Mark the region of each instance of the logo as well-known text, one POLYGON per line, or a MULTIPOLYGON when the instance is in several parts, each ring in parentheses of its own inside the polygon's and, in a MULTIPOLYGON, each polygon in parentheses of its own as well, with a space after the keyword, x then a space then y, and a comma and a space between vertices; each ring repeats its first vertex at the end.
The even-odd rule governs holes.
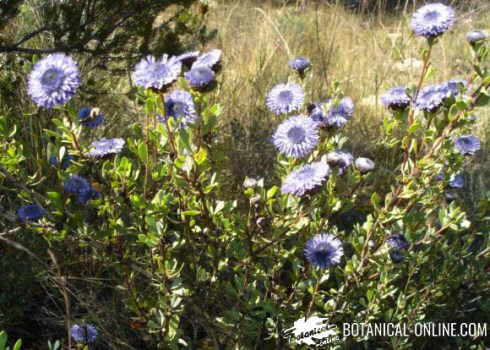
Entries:
POLYGON ((294 342, 299 345, 303 344, 317 347, 318 346, 335 343, 340 340, 338 330, 335 325, 329 325, 327 322, 327 318, 324 318, 313 316, 307 319, 301 318, 294 322, 294 326, 285 330, 284 337, 289 339, 289 342, 294 342))

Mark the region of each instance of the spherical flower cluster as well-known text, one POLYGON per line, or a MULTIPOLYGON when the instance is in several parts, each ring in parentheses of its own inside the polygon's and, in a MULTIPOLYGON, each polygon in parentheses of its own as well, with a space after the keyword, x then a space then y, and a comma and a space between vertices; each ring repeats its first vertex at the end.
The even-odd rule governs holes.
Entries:
POLYGON ((80 326, 75 324, 76 325, 72 326, 70 332, 71 336, 75 341, 76 342, 80 344, 86 344, 93 343, 96 339, 98 334, 97 330, 93 325, 89 324, 84 325, 80 326))
POLYGON ((165 107, 166 117, 173 117, 175 121, 186 125, 193 122, 197 119, 197 114, 195 108, 194 102, 191 94, 185 91, 181 90, 176 90, 168 94, 165 98, 165 107))
POLYGON ((78 114, 78 118, 81 123, 84 127, 91 128, 95 128, 101 124, 105 119, 104 115, 96 108, 87 107, 83 107, 79 110, 78 114))
POLYGON ((460 189, 464 187, 465 183, 464 177, 462 175, 458 174, 458 175, 453 176, 450 180, 448 184, 449 187, 455 189, 460 189))
POLYGON ((406 249, 409 247, 409 243, 406 239, 403 234, 399 233, 398 233, 391 235, 387 240, 388 245, 392 248, 399 250, 406 249))
POLYGON ((351 153, 343 151, 332 151, 334 152, 329 152, 326 157, 327 163, 331 165, 331 166, 338 167, 338 174, 340 177, 353 162, 354 158, 351 153))
POLYGON ((457 152, 462 154, 465 155, 474 155, 479 149, 480 151, 481 144, 480 140, 476 137, 472 135, 464 135, 457 138, 454 143, 455 148, 457 152))
POLYGON ((289 67, 294 70, 300 72, 300 73, 305 71, 306 69, 310 67, 310 62, 308 58, 301 56, 290 59, 288 62, 289 67))
POLYGON ((331 234, 325 233, 321 233, 316 235, 307 242, 305 246, 304 252, 307 259, 312 265, 321 269, 325 269, 337 264, 339 264, 344 253, 342 243, 338 238, 331 234))
POLYGON ((325 124, 330 127, 335 128, 339 128, 346 124, 348 120, 352 118, 354 111, 354 104, 351 98, 347 97, 341 100, 338 104, 331 106, 327 113, 325 124))
POLYGON ((326 125, 327 114, 326 113, 322 107, 323 103, 316 103, 309 106, 309 116, 312 120, 316 122, 319 127, 322 127, 326 125))
POLYGON ((440 3, 436 3, 432 4, 429 4, 418 9, 413 15, 411 23, 411 27, 415 35, 431 39, 439 36, 446 32, 454 23, 455 19, 455 15, 454 10, 450 7, 440 3))
POLYGON ((410 97, 407 95, 405 87, 396 87, 391 89, 384 94, 380 97, 381 103, 386 107, 395 110, 402 110, 406 108, 410 103, 410 97))
POLYGON ((301 158, 305 156, 315 148, 319 141, 319 136, 316 123, 311 119, 304 116, 293 116, 281 123, 278 127, 272 138, 275 146, 279 152, 289 157, 297 158, 301 158))
POLYGON ((303 104, 304 100, 304 92, 302 88, 298 84, 292 83, 288 83, 284 84, 279 84, 273 87, 270 91, 266 99, 266 104, 269 110, 277 115, 284 114, 299 110, 303 104))
POLYGON ((185 78, 191 87, 198 90, 206 88, 214 82, 215 78, 215 74, 211 68, 204 66, 198 66, 193 68, 184 74, 185 78))
POLYGON ((72 58, 63 54, 52 54, 37 62, 34 67, 29 76, 28 83, 28 94, 38 106, 50 109, 58 105, 64 105, 74 96, 80 84, 80 73, 77 65, 72 58))
POLYGON ((95 191, 85 178, 76 175, 72 175, 67 181, 64 186, 64 190, 69 193, 74 194, 77 198, 77 202, 81 204, 86 204, 90 200, 97 199, 101 194, 95 191))
POLYGON ((414 103, 416 109, 421 110, 427 112, 434 112, 442 105, 444 101, 448 96, 448 89, 441 84, 435 84, 426 87, 420 90, 414 103))
POLYGON ((132 75, 133 80, 135 84, 143 88, 148 88, 161 89, 175 81, 177 79, 181 72, 182 63, 175 57, 169 57, 165 54, 159 61, 153 56, 150 55, 143 59, 136 65, 132 75))
POLYGON ((465 80, 461 79, 454 79, 444 82, 439 85, 441 90, 445 93, 446 93, 446 97, 450 98, 454 98, 455 97, 462 92, 463 88, 464 90, 468 84, 469 83, 465 80))
POLYGON ((360 157, 356 159, 354 165, 355 163, 356 168, 362 173, 367 173, 373 171, 375 167, 375 162, 368 158, 362 157, 360 157))
POLYGON ((318 162, 313 162, 291 172, 284 181, 281 188, 281 192, 285 194, 289 193, 300 197, 323 183, 330 174, 330 168, 327 163, 320 161, 318 162))
POLYGON ((199 67, 206 67, 211 69, 219 63, 221 59, 222 53, 223 52, 219 49, 214 49, 210 51, 199 56, 192 65, 192 69, 199 67))
POLYGON ((36 221, 46 215, 46 211, 38 205, 36 204, 32 204, 30 205, 26 205, 22 206, 18 209, 17 213, 19 220, 23 222, 32 221, 36 221))
POLYGON ((386 241, 389 247, 390 247, 389 254, 389 255, 391 259, 394 263, 398 263, 402 261, 404 259, 404 255, 402 251, 406 249, 410 246, 409 242, 406 239, 404 235, 400 233, 396 233, 388 237, 387 241, 386 241))
POLYGON ((479 30, 474 30, 476 31, 471 31, 466 34, 466 39, 471 45, 477 44, 486 40, 487 38, 487 36, 483 31, 479 30))
POLYGON ((89 157, 103 157, 108 155, 120 153, 125 143, 124 139, 118 138, 109 139, 105 138, 100 139, 100 140, 92 142, 90 147, 91 149, 86 155, 89 157))

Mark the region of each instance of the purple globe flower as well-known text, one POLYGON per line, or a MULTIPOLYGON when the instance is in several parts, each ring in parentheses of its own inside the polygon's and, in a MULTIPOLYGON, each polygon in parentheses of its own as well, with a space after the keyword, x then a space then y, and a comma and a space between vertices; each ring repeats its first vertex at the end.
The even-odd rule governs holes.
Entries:
POLYGON ((387 244, 392 248, 397 250, 401 250, 406 249, 409 247, 409 243, 406 239, 403 234, 399 233, 398 233, 391 235, 387 240, 387 244))
POLYGON ((52 54, 37 62, 29 75, 28 82, 28 94, 38 106, 50 109, 58 105, 64 105, 74 96, 80 84, 80 73, 76 62, 70 57, 63 54, 52 54))
POLYGON ((435 112, 443 103, 449 92, 447 88, 445 88, 440 84, 434 84, 426 87, 420 90, 418 95, 414 103, 416 109, 421 110, 427 112, 435 112))
POLYGON ((292 194, 300 197, 323 183, 330 174, 330 168, 327 163, 321 161, 317 162, 313 162, 291 172, 282 183, 281 192, 285 194, 292 194))
POLYGON ((327 163, 331 165, 331 166, 338 167, 338 175, 341 176, 346 170, 352 164, 354 160, 354 158, 351 153, 343 151, 332 151, 334 152, 329 152, 326 157, 327 163))
POLYGON ((453 98, 460 94, 461 93, 463 89, 465 89, 468 84, 466 80, 460 79, 453 79, 448 81, 444 82, 439 85, 441 90, 442 91, 446 93, 446 97, 453 98))
POLYGON ((32 204, 30 205, 26 205, 22 206, 18 209, 17 214, 20 220, 20 221, 24 222, 31 221, 36 221, 46 215, 46 211, 38 205, 36 204, 32 204))
POLYGON ((85 154, 89 157, 103 157, 108 155, 120 153, 125 143, 124 139, 118 138, 108 139, 103 137, 102 139, 92 142, 90 148, 92 150, 85 154))
POLYGON ((266 99, 266 104, 269 110, 277 115, 289 113, 300 109, 304 101, 304 92, 302 88, 298 85, 293 83, 287 83, 285 84, 279 84, 272 88, 268 95, 266 99))
POLYGON ((203 54, 197 58, 195 62, 193 63, 192 68, 202 67, 206 67, 211 69, 220 62, 222 54, 222 51, 218 49, 214 49, 204 54, 203 54))
POLYGON ((460 189, 464 187, 465 183, 464 177, 461 175, 459 174, 452 177, 449 182, 448 185, 450 188, 456 188, 460 189))
POLYGON ((323 108, 322 109, 322 104, 318 103, 314 104, 312 104, 310 109, 309 116, 312 120, 316 122, 319 127, 322 127, 326 125, 327 115, 323 108))
POLYGON ((189 67, 196 61, 200 53, 199 51, 190 51, 192 52, 187 52, 180 55, 176 57, 176 59, 186 66, 189 67))
POLYGON ((454 10, 450 7, 440 3, 432 3, 434 4, 429 4, 418 9, 413 15, 411 23, 411 27, 415 35, 430 38, 434 38, 441 35, 449 29, 454 24, 455 18, 454 10))
POLYGON ((342 243, 338 238, 331 234, 325 233, 321 233, 308 240, 305 246, 304 252, 307 259, 312 265, 321 269, 325 269, 340 263, 341 259, 344 254, 342 243))
POLYGON ((483 31, 479 30, 474 30, 476 31, 471 31, 466 34, 466 39, 471 45, 477 44, 486 40, 487 38, 487 36, 483 31))
POLYGON ((143 88, 148 88, 161 89, 175 81, 181 73, 181 69, 182 63, 175 57, 169 57, 165 54, 160 61, 155 58, 156 57, 150 55, 143 59, 136 65, 132 75, 133 80, 135 84, 143 88))
POLYGON ((78 118, 81 123, 84 127, 91 128, 95 128, 101 124, 102 124, 105 119, 104 115, 96 108, 87 107, 83 107, 79 110, 78 114, 78 118))
POLYGON ((342 127, 346 122, 352 118, 354 110, 354 104, 351 98, 348 97, 344 98, 336 105, 331 106, 328 111, 326 121, 326 125, 333 128, 338 128, 342 127))
POLYGON ((375 167, 375 162, 368 158, 360 157, 355 160, 355 165, 358 170, 362 173, 367 173, 373 171, 375 167))
POLYGON ((173 117, 176 122, 181 122, 184 126, 197 120, 197 116, 193 99, 191 94, 185 91, 179 90, 175 90, 166 96, 165 101, 165 109, 167 117, 173 117))
POLYGON ((193 68, 184 74, 185 78, 191 87, 195 89, 203 89, 209 86, 214 82, 215 78, 215 73, 209 68, 205 66, 199 66, 193 68))
POLYGON ((90 200, 97 199, 101 194, 95 191, 85 178, 76 175, 72 175, 67 181, 64 185, 64 190, 69 193, 74 194, 77 198, 77 202, 81 204, 86 204, 90 200))
POLYGON ((381 96, 381 103, 386 107, 395 110, 401 110, 407 108, 410 103, 410 99, 406 92, 406 87, 396 87, 391 89, 381 96))
POLYGON ((392 261, 392 262, 396 263, 400 263, 404 258, 404 254, 399 250, 395 249, 391 249, 389 252, 389 255, 392 261))
POLYGON ((288 62, 289 67, 296 71, 300 72, 300 73, 305 71, 306 69, 310 67, 310 62, 308 58, 301 56, 290 59, 288 62))
POLYGON ((75 341, 76 342, 82 344, 87 344, 92 343, 96 340, 98 333, 97 329, 92 325, 88 324, 80 326, 75 324, 71 329, 70 332, 71 336, 75 341))
POLYGON ((463 135, 455 140, 455 147, 456 151, 464 155, 474 155, 479 149, 480 151, 481 144, 480 140, 476 137, 472 135, 463 135))
POLYGON ((293 116, 281 123, 278 127, 272 138, 275 146, 279 152, 289 157, 298 158, 302 158, 312 151, 315 148, 319 141, 319 136, 316 123, 311 119, 304 116, 293 116))

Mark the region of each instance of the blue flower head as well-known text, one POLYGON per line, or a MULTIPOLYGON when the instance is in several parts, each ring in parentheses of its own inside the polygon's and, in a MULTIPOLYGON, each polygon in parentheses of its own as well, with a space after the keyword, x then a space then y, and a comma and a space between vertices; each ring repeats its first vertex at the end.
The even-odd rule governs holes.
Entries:
POLYGON ((354 160, 354 158, 351 153, 343 151, 332 151, 334 152, 329 152, 326 157, 327 163, 334 167, 338 167, 338 175, 341 176, 346 170, 352 164, 354 160))
POLYGON ((406 108, 410 103, 410 99, 406 92, 406 87, 396 87, 391 89, 381 96, 380 100, 383 105, 388 108, 395 110, 402 110, 406 108))
POLYGON ((135 84, 143 88, 151 88, 159 90, 169 85, 177 79, 181 72, 182 63, 175 57, 169 57, 165 55, 159 60, 150 55, 143 59, 136 65, 132 75, 133 80, 135 84))
POLYGON ((325 269, 340 263, 341 258, 344 254, 343 250, 342 243, 338 238, 333 235, 326 233, 321 233, 314 236, 314 237, 307 241, 304 251, 307 260, 313 265, 321 269, 325 269))
POLYGON ((82 204, 86 204, 90 200, 97 199, 101 194, 94 190, 87 180, 82 177, 76 175, 72 175, 67 181, 64 186, 64 190, 69 193, 74 194, 77 198, 78 203, 82 204))
POLYGON ((415 35, 424 37, 429 39, 437 37, 444 33, 454 24, 455 18, 454 10, 450 7, 440 3, 432 3, 424 6, 418 9, 413 15, 411 23, 411 27, 415 35))
POLYGON ((192 67, 188 72, 184 73, 184 77, 192 88, 197 90, 204 89, 212 85, 215 79, 215 73, 208 67, 204 66, 192 67))
POLYGON ((288 62, 289 67, 296 71, 300 72, 304 72, 306 69, 310 67, 310 62, 308 58, 301 56, 290 59, 288 62))
POLYGON ((354 111, 354 104, 351 98, 347 97, 342 99, 339 103, 335 105, 331 105, 332 101, 330 99, 327 103, 323 105, 323 108, 327 108, 330 106, 328 110, 326 119, 325 124, 330 127, 335 128, 339 128, 346 124, 348 120, 352 118, 354 111))
POLYGON ((78 118, 81 123, 84 127, 91 128, 95 128, 101 124, 105 119, 104 115, 100 112, 98 108, 84 107, 83 107, 79 110, 78 114, 78 118))
POLYGON ((476 137, 472 135, 464 135, 457 138, 454 143, 455 145, 455 150, 459 153, 463 154, 464 155, 474 155, 479 149, 480 151, 481 144, 480 140, 476 137))
POLYGON ((298 158, 302 158, 312 151, 315 148, 319 141, 319 136, 316 123, 311 119, 304 116, 293 116, 281 123, 278 127, 273 136, 273 143, 279 152, 289 157, 298 158))
POLYGON ((180 90, 176 90, 168 94, 165 98, 165 109, 167 117, 173 117, 176 122, 181 122, 184 126, 197 120, 197 114, 195 108, 194 102, 191 94, 185 91, 180 90))
POLYGON ((465 89, 468 84, 466 80, 460 79, 453 79, 448 81, 447 81, 440 84, 439 86, 442 92, 445 93, 447 98, 453 98, 460 94, 461 93, 463 89, 465 89))
POLYGON ((222 51, 218 49, 213 49, 208 52, 203 54, 197 58, 195 62, 193 63, 192 68, 202 67, 206 67, 211 69, 217 65, 220 61, 221 59, 222 51))
POLYGON ((125 143, 124 139, 118 138, 108 139, 103 137, 102 139, 92 142, 91 147, 90 145, 91 150, 85 154, 89 157, 103 157, 108 155, 120 153, 122 150, 125 143))
POLYGON ((362 173, 367 173, 373 171, 375 167, 375 162, 368 158, 362 157, 360 157, 355 160, 355 165, 358 170, 362 173))
POLYGON ((89 324, 84 325, 80 326, 75 324, 76 325, 73 325, 70 331, 71 336, 75 341, 76 342, 82 344, 86 344, 93 343, 96 339, 98 334, 97 330, 93 325, 89 324))
POLYGON ((52 54, 42 59, 35 64, 28 78, 28 94, 38 106, 50 109, 58 105, 64 105, 74 96, 80 84, 80 73, 77 65, 71 57, 59 53, 57 54, 52 54))
POLYGON ((399 233, 398 233, 391 235, 387 240, 388 245, 392 248, 397 250, 401 250, 406 249, 409 247, 409 243, 406 239, 403 234, 399 233))
POLYGON ((285 179, 281 187, 281 192, 285 194, 291 194, 300 197, 322 184, 330 174, 330 168, 327 163, 321 161, 308 164, 291 172, 285 179))
POLYGON ((392 262, 396 263, 400 263, 404 258, 404 254, 399 250, 395 249, 391 249, 389 252, 389 255, 392 261, 392 262))
POLYGON ((309 116, 312 120, 316 122, 319 127, 321 127, 326 126, 327 114, 322 107, 321 103, 310 104, 308 111, 309 109, 309 116))
POLYGON ((418 95, 414 103, 416 109, 421 110, 427 112, 435 112, 442 105, 444 101, 448 96, 448 89, 440 84, 433 84, 435 85, 430 85, 420 90, 418 95))
POLYGON ((471 31, 466 34, 466 40, 472 45, 480 43, 486 40, 487 38, 487 34, 480 30, 474 30, 476 31, 471 31))
POLYGON ((36 221, 46 215, 46 211, 38 205, 36 204, 32 204, 30 205, 26 205, 22 206, 18 209, 17 214, 20 220, 20 221, 24 222, 31 221, 36 221))
POLYGON ((465 183, 464 177, 461 175, 459 174, 452 177, 449 182, 448 185, 450 188, 456 188, 460 189, 464 187, 465 183))
POLYGON ((300 109, 304 101, 304 92, 302 88, 297 84, 293 83, 287 83, 285 84, 279 84, 273 87, 270 91, 266 99, 266 104, 269 110, 277 115, 289 113, 300 109))

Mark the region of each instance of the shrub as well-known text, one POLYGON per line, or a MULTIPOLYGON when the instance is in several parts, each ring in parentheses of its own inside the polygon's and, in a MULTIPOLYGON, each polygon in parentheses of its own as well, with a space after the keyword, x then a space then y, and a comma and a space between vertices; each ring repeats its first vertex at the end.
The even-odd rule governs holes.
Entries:
MULTIPOLYGON (((33 99, 41 107, 36 115, 25 115, 27 123, 6 115, 0 119, 1 150, 0 167, 4 187, 10 189, 3 197, 5 231, 0 236, 7 249, 30 256, 35 279, 49 292, 45 309, 36 308, 33 318, 58 338, 71 331, 65 342, 82 341, 95 348, 254 348, 288 348, 284 332, 302 317, 325 316, 331 324, 378 322, 477 322, 486 319, 489 310, 486 274, 489 195, 484 195, 469 209, 461 199, 465 185, 457 177, 482 146, 470 133, 475 109, 489 104, 488 48, 483 41, 472 42, 475 70, 471 77, 427 85, 431 56, 439 38, 453 24, 453 11, 444 8, 438 23, 428 23, 415 16, 414 31, 427 41, 420 78, 413 85, 387 92, 382 100, 392 114, 383 121, 383 138, 371 141, 398 163, 394 169, 383 168, 383 161, 366 154, 350 154, 343 128, 356 114, 354 102, 343 94, 340 83, 333 82, 324 99, 306 104, 304 88, 312 77, 307 70, 291 71, 288 83, 272 87, 265 106, 285 119, 270 136, 278 151, 275 176, 268 179, 245 178, 241 194, 227 193, 221 165, 224 156, 220 138, 219 69, 227 69, 218 50, 202 54, 190 69, 175 57, 149 57, 138 63, 132 77, 139 89, 134 103, 145 119, 119 127, 117 138, 100 138, 86 122, 108 112, 92 108, 78 111, 70 95, 77 86, 57 84, 75 71, 48 59, 52 65, 36 64, 30 74, 53 103, 33 99), (23 122, 32 129, 31 140, 16 137, 23 122), (16 216, 17 208, 29 204, 37 204, 21 211, 22 223, 16 216)), ((351 336, 334 348, 351 347, 360 342, 372 347, 416 348, 484 346, 482 338, 414 338, 394 337, 383 339, 351 336)))

